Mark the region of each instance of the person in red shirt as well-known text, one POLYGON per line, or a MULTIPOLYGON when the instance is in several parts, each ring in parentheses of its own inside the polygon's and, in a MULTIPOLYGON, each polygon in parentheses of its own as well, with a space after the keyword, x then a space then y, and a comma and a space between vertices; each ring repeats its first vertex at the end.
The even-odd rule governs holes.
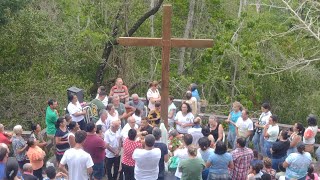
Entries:
POLYGON ((4 143, 8 145, 10 145, 12 143, 11 140, 8 139, 12 137, 12 134, 10 133, 5 132, 4 129, 4 125, 2 124, 0 124, 0 143, 4 143))
POLYGON ((123 149, 122 168, 122 172, 124 173, 125 179, 126 180, 134 180, 134 172, 135 162, 132 157, 134 150, 138 148, 142 148, 142 146, 141 142, 137 141, 136 142, 137 132, 135 129, 130 129, 128 133, 128 138, 125 139, 123 145, 123 149))
POLYGON ((111 97, 115 95, 118 95, 120 97, 120 101, 125 104, 127 104, 129 100, 129 95, 128 88, 124 85, 123 84, 123 80, 121 78, 118 78, 117 77, 116 82, 115 86, 112 87, 110 91, 109 97, 111 97))
POLYGON ((99 180, 101 180, 104 176, 104 164, 105 154, 105 150, 107 147, 107 145, 102 138, 98 135, 96 133, 97 128, 93 122, 91 122, 86 125, 87 131, 87 136, 83 145, 83 149, 88 153, 89 153, 92 158, 94 164, 93 167, 93 174, 94 179, 99 180))

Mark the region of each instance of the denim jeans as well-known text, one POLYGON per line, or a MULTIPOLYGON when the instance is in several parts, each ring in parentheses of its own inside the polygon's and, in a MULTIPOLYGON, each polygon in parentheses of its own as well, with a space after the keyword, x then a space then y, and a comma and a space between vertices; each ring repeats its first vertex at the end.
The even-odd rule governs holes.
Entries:
POLYGON ((227 138, 230 145, 231 145, 232 149, 235 149, 235 145, 234 147, 236 140, 236 132, 233 132, 229 130, 227 138))
MULTIPOLYGON (((303 177, 296 180, 305 180, 306 178, 306 176, 303 177)), ((285 179, 286 180, 292 180, 286 177, 285 178, 285 179)))
POLYGON ((261 152, 263 156, 265 156, 264 147, 264 139, 263 132, 260 134, 256 132, 255 133, 252 140, 253 141, 254 149, 258 151, 260 154, 261 152))
POLYGON ((203 180, 207 180, 207 179, 209 172, 209 168, 205 168, 202 172, 202 178, 203 180))
POLYGON ((265 141, 264 142, 264 152, 267 157, 272 158, 272 155, 270 149, 274 143, 275 142, 265 141))
POLYGON ((284 157, 277 159, 272 158, 271 161, 272 159, 272 168, 277 171, 279 170, 279 165, 280 165, 285 161, 286 157, 285 155, 284 157))

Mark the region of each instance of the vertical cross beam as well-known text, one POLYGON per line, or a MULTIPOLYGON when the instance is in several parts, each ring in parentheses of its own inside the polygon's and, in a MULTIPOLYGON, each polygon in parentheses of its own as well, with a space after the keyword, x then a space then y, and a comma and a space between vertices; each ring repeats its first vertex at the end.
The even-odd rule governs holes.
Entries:
POLYGON ((164 13, 163 16, 163 21, 162 28, 163 26, 162 33, 162 71, 161 92, 161 118, 164 122, 167 129, 168 127, 168 107, 169 87, 169 69, 170 59, 171 39, 171 20, 172 10, 171 5, 164 5, 163 8, 164 13))

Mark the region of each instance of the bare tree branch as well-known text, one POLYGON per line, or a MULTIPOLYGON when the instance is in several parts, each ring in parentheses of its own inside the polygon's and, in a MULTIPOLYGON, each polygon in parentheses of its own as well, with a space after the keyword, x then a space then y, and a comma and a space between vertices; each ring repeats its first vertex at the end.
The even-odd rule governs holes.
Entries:
POLYGON ((317 58, 308 60, 304 59, 299 59, 291 63, 284 67, 278 68, 269 67, 269 68, 274 70, 275 71, 264 73, 252 73, 255 75, 260 76, 273 75, 281 73, 285 71, 291 70, 296 67, 299 67, 299 68, 296 70, 299 71, 308 66, 312 63, 318 61, 320 61, 320 58, 317 58), (298 66, 302 66, 300 67, 298 66))
MULTIPOLYGON (((109 58, 112 51, 115 45, 118 45, 118 42, 116 40, 117 37, 119 32, 118 22, 121 18, 120 13, 124 7, 120 7, 115 18, 114 24, 112 30, 111 38, 105 45, 105 46, 102 57, 102 61, 99 66, 96 72, 96 77, 94 85, 95 87, 91 89, 95 89, 102 83, 109 58)), ((131 37, 138 29, 148 18, 156 13, 160 8, 164 0, 159 0, 157 4, 153 8, 148 11, 136 21, 136 22, 129 30, 129 31, 124 33, 123 36, 131 37)))
MULTIPOLYGON (((319 27, 314 27, 314 22, 319 18, 319 14, 318 12, 318 17, 307 17, 309 16, 310 8, 308 11, 307 15, 304 20, 291 6, 286 0, 282 0, 283 4, 285 4, 289 11, 294 14, 294 16, 304 27, 306 31, 307 31, 315 38, 319 41, 320 41, 320 35, 319 30, 320 32, 319 27), (316 29, 318 30, 313 30, 316 29)), ((305 8, 302 6, 308 1, 304 1, 299 7, 297 10, 305 8)))

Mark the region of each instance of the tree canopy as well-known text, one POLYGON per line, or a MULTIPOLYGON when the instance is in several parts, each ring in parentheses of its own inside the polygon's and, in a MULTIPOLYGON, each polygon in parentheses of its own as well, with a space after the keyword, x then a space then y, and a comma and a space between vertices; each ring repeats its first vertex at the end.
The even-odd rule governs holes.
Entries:
MULTIPOLYGON (((87 100, 91 99, 96 91, 97 85, 104 85, 109 89, 113 85, 115 78, 122 77, 131 94, 135 92, 144 98, 147 91, 147 82, 161 79, 161 50, 157 48, 123 47, 114 44, 116 38, 128 33, 146 13, 159 4, 168 3, 173 4, 172 35, 176 37, 203 38, 212 38, 216 44, 210 49, 172 49, 170 71, 170 93, 177 98, 182 98, 189 84, 193 82, 198 84, 201 97, 209 102, 208 111, 227 115, 233 101, 238 100, 252 112, 258 114, 262 102, 271 102, 272 112, 279 115, 281 123, 305 122, 306 116, 311 113, 320 114, 320 82, 318 78, 320 74, 319 29, 320 4, 315 1, 289 1, 283 0, 271 1, 235 0, 196 0, 192 1, 178 0, 153 1, 130 0, 94 0, 83 0, 79 1, 67 0, 1 0, 0 5, 0 85, 0 120, 9 124, 18 122, 25 123, 31 121, 44 122, 44 111, 48 98, 58 99, 61 114, 67 103, 66 89, 72 86, 76 86, 85 90, 87 100), (97 73, 104 62, 102 81, 97 83, 97 73), (105 55, 107 45, 113 45, 109 55, 105 55)), ((162 13, 157 12, 153 15, 149 15, 130 36, 161 36, 162 13)))

